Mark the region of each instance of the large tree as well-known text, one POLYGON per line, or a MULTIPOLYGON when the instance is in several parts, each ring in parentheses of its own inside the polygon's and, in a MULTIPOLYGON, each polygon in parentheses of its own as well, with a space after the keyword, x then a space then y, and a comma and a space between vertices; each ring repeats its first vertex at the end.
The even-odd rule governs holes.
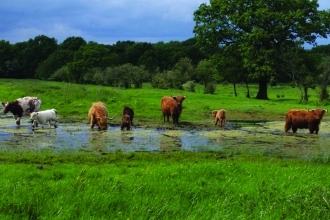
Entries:
POLYGON ((275 76, 278 56, 282 51, 293 46, 295 41, 305 42, 314 44, 317 37, 326 37, 329 33, 330 11, 317 11, 318 5, 317 0, 216 0, 210 0, 210 4, 201 4, 198 10, 194 11, 194 19, 196 23, 194 30, 198 43, 206 50, 222 45, 226 46, 234 43, 239 46, 239 49, 242 54, 244 68, 248 69, 250 77, 259 81, 259 91, 256 98, 261 99, 268 99, 267 90, 267 84, 271 76, 275 76))

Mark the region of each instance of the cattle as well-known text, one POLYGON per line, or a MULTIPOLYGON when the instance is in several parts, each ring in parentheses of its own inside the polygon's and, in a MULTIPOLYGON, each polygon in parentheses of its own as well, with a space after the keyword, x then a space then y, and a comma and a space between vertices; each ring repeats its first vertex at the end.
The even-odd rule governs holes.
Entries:
POLYGON ((8 114, 6 113, 11 112, 14 116, 17 125, 20 125, 20 121, 22 117, 28 115, 33 112, 37 112, 40 111, 41 104, 41 100, 36 97, 22 97, 24 98, 19 98, 12 102, 5 102, 7 103, 2 102, 3 108, 4 106, 3 113, 4 114, 8 114))
POLYGON ((324 114, 324 113, 328 111, 326 109, 316 108, 317 109, 307 110, 296 110, 292 109, 287 112, 286 117, 286 122, 284 128, 285 132, 287 132, 292 128, 293 133, 296 133, 297 129, 301 129, 308 128, 311 135, 315 132, 317 134, 319 130, 319 126, 324 114))
POLYGON ((100 102, 95 102, 97 103, 93 103, 91 108, 89 109, 88 116, 90 123, 91 129, 93 129, 96 124, 98 126, 100 130, 106 130, 108 126, 107 122, 108 118, 109 120, 113 120, 116 116, 115 116, 111 118, 108 117, 108 111, 104 103, 100 102))
POLYGON ((124 115, 123 116, 121 122, 121 130, 124 130, 126 127, 126 130, 130 130, 131 122, 131 120, 130 115, 126 114, 124 115))
POLYGON ((49 128, 51 128, 52 123, 54 122, 54 127, 57 128, 57 113, 56 109, 51 109, 49 110, 45 110, 37 112, 34 112, 30 113, 30 119, 33 123, 32 126, 33 128, 38 127, 38 124, 42 124, 43 125, 47 123, 49 124, 49 128))
POLYGON ((163 97, 161 101, 161 107, 163 116, 163 120, 165 123, 165 117, 169 123, 169 116, 172 116, 172 124, 178 124, 179 122, 179 118, 181 114, 183 108, 182 104, 183 102, 186 98, 186 96, 178 95, 176 96, 171 96, 173 97, 165 96, 163 97))
POLYGON ((215 124, 216 126, 219 121, 219 126, 223 127, 225 125, 226 121, 226 110, 222 109, 218 110, 214 110, 212 113, 212 116, 215 117, 215 124))
POLYGON ((133 123, 134 113, 133 109, 129 108, 130 107, 125 106, 123 110, 123 115, 129 115, 130 117, 130 123, 133 127, 133 123))

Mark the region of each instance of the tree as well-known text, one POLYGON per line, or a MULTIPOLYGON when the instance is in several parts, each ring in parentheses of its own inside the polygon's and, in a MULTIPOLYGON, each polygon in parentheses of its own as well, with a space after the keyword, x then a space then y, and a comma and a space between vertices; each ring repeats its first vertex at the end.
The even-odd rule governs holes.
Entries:
POLYGON ((317 79, 319 76, 318 66, 320 65, 320 58, 318 54, 309 51, 305 51, 303 48, 297 45, 289 51, 283 55, 282 60, 283 67, 286 71, 294 83, 296 87, 300 90, 300 100, 308 102, 308 88, 316 88, 317 79))
POLYGON ((317 0, 280 0, 276 1, 270 0, 211 0, 209 5, 205 4, 201 4, 198 10, 194 11, 194 19, 196 23, 194 30, 198 44, 206 51, 212 51, 212 48, 216 48, 220 45, 228 46, 234 43, 239 46, 243 57, 243 65, 248 71, 251 78, 258 80, 259 84, 259 90, 256 98, 261 99, 268 99, 267 88, 267 84, 271 76, 276 75, 276 68, 278 56, 281 52, 293 46, 295 41, 305 42, 314 44, 317 37, 326 37, 329 33, 330 11, 317 11, 317 0))
POLYGON ((1 40, 0 43, 0 77, 10 77, 11 67, 11 65, 14 59, 15 54, 14 53, 14 49, 12 45, 7 41, 1 40))
POLYGON ((205 88, 209 82, 210 83, 214 82, 218 73, 218 71, 214 63, 209 60, 201 60, 198 64, 195 71, 196 73, 196 77, 199 82, 204 84, 205 88))
POLYGON ((96 68, 98 67, 103 68, 107 68, 111 58, 110 49, 101 44, 98 44, 94 42, 89 42, 86 46, 81 46, 79 50, 75 52, 74 57, 74 61, 69 63, 68 64, 69 74, 70 78, 73 82, 80 83, 84 83, 84 74, 88 72, 91 68, 96 68))
POLYGON ((35 77, 35 71, 40 63, 41 63, 48 58, 48 56, 58 49, 57 40, 54 38, 50 38, 41 34, 33 39, 30 39, 27 43, 25 50, 23 52, 23 65, 25 70, 24 74, 26 78, 31 78, 35 77))
POLYGON ((63 41, 59 46, 59 49, 62 50, 76 51, 78 51, 79 50, 81 46, 83 46, 87 44, 85 40, 81 37, 69 37, 63 41))
POLYGON ((320 76, 320 88, 319 97, 320 101, 328 100, 329 98, 329 94, 327 90, 327 87, 330 81, 330 56, 327 56, 323 58, 321 63, 320 66, 321 75, 320 76))

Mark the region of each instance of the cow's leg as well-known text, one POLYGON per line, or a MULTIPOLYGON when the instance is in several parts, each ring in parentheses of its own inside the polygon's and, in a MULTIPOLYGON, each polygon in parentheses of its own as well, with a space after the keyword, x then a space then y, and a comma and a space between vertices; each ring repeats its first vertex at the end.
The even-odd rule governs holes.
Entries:
POLYGON ((215 124, 216 126, 219 121, 218 117, 217 119, 216 117, 216 119, 215 124))
POLYGON ((58 127, 57 122, 57 120, 54 120, 54 127, 57 128, 58 127))
POLYGON ((96 122, 94 118, 91 118, 90 124, 91 128, 92 129, 93 129, 95 124, 96 124, 96 122))
POLYGON ((16 123, 18 125, 20 125, 20 119, 22 118, 18 117, 17 116, 16 123))
POLYGON ((293 133, 296 133, 298 128, 293 126, 292 125, 292 129, 293 133))
POLYGON ((291 123, 286 123, 284 128, 286 133, 287 132, 291 129, 292 126, 291 123))

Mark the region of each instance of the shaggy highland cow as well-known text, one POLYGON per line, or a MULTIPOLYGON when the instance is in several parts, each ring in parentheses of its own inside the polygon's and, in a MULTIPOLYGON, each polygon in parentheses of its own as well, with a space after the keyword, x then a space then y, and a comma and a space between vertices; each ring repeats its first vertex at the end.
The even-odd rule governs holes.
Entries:
POLYGON ((307 110, 289 110, 286 115, 286 122, 284 128, 285 132, 289 131, 291 128, 294 133, 299 129, 303 129, 308 128, 311 134, 315 132, 317 134, 319 130, 319 126, 324 114, 324 113, 328 111, 326 109, 316 108, 317 109, 307 110))
POLYGON ((124 114, 126 115, 123 115, 121 122, 121 130, 124 130, 126 127, 126 130, 130 130, 131 122, 130 116, 128 114, 124 114))
POLYGON ((130 123, 133 127, 133 123, 134 113, 133 109, 129 108, 130 107, 125 106, 123 110, 123 115, 129 115, 130 117, 130 123))
POLYGON ((212 112, 212 116, 215 117, 215 124, 216 126, 219 121, 219 126, 223 127, 225 125, 226 121, 226 110, 222 109, 220 110, 215 110, 212 112))
POLYGON ((91 128, 93 129, 95 125, 98 125, 99 129, 102 130, 106 130, 108 126, 107 122, 108 118, 109 120, 113 120, 116 116, 115 116, 111 118, 108 117, 108 111, 104 103, 100 102, 96 102, 98 103, 93 103, 92 107, 90 108, 88 113, 88 117, 90 121, 91 128))
POLYGON ((173 125, 179 123, 179 118, 181 114, 183 108, 182 104, 186 97, 187 96, 176 95, 178 96, 167 97, 169 96, 164 96, 161 101, 161 107, 163 116, 163 120, 165 123, 165 116, 167 119, 168 122, 169 120, 169 116, 172 116, 172 121, 173 125))

